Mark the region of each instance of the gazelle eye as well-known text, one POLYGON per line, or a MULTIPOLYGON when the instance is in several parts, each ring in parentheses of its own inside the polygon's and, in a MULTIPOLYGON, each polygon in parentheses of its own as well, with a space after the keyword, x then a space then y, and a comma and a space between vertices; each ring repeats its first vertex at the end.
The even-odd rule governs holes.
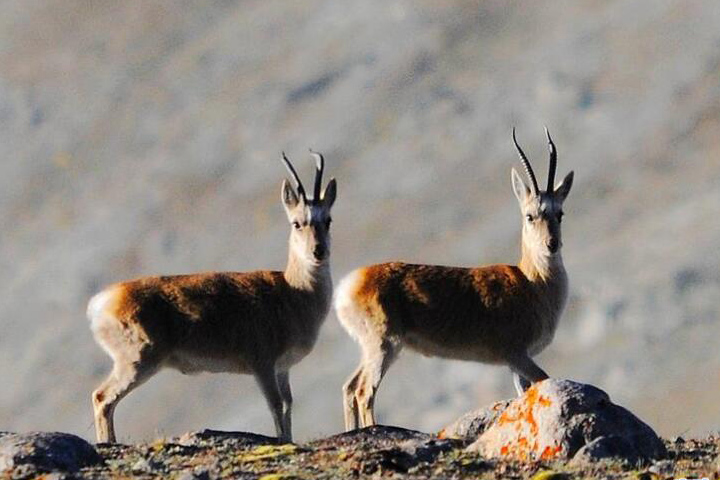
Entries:
POLYGON ((533 215, 529 214, 527 214, 526 217, 526 219, 528 222, 532 222, 534 219, 533 215))
POLYGON ((302 227, 301 226, 299 222, 295 221, 293 222, 292 223, 293 227, 298 230, 302 227))

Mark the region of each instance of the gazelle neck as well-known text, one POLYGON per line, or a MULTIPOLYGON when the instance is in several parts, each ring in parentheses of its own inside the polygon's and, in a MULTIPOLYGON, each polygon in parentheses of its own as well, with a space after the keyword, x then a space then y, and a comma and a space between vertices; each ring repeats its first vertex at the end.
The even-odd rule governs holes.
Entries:
POLYGON ((321 262, 314 262, 295 253, 290 248, 287 265, 284 276, 289 285, 300 290, 309 291, 325 288, 332 285, 329 262, 328 258, 321 262))
POLYGON ((554 255, 550 255, 529 244, 523 238, 522 247, 522 256, 518 265, 521 270, 531 282, 550 283, 556 281, 566 282, 567 280, 565 268, 560 251, 554 255))

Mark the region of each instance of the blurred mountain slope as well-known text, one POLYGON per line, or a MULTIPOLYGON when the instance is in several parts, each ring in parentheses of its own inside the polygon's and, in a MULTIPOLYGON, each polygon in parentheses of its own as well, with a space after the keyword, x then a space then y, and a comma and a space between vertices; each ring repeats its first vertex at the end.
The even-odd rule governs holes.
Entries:
MULTIPOLYGON (((338 177, 339 193, 334 215, 333 270, 337 281, 355 266, 392 259, 456 265, 516 261, 521 221, 510 186, 509 167, 519 165, 509 136, 512 125, 543 181, 547 154, 541 126, 547 123, 559 148, 559 175, 576 170, 576 183, 566 205, 564 256, 571 279, 572 300, 553 344, 539 359, 551 374, 597 384, 666 435, 717 430, 720 416, 714 401, 720 389, 720 355, 717 351, 720 274, 720 136, 720 8, 712 1, 509 2, 307 1, 132 2, 35 0, 0 4, 0 317, 0 379, 0 430, 66 430, 92 439, 90 392, 109 371, 110 361, 93 342, 84 313, 87 298, 109 282, 156 273, 284 268, 288 230, 278 198, 283 171, 278 153, 285 149, 306 176, 311 174, 308 146, 327 153, 329 175, 338 177)), ((269 412, 251 378, 223 375, 183 376, 170 372, 158 375, 120 404, 117 415, 120 439, 143 439, 205 427, 272 432, 269 412)), ((512 394, 506 370, 406 355, 390 371, 378 399, 381 421, 433 431, 474 405, 512 394)), ((357 351, 331 314, 315 351, 294 372, 296 436, 306 438, 341 430, 340 386, 357 362, 357 351)))

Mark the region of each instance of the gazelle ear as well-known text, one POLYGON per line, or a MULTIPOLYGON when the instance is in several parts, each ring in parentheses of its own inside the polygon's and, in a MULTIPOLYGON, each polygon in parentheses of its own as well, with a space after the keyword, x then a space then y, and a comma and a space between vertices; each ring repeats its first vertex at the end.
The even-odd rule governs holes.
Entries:
POLYGON ((337 183, 335 178, 331 178, 326 187, 322 196, 322 202, 328 209, 332 207, 335 201, 337 192, 337 183))
POLYGON ((523 204, 531 192, 530 189, 524 182, 514 167, 511 170, 511 177, 514 194, 520 203, 523 204))
POLYGON ((568 195, 573 183, 574 173, 573 171, 570 171, 560 184, 555 188, 554 194, 562 203, 568 195))
POLYGON ((285 179, 283 182, 281 192, 281 200, 286 210, 293 209, 298 205, 299 201, 298 197, 289 182, 285 179))

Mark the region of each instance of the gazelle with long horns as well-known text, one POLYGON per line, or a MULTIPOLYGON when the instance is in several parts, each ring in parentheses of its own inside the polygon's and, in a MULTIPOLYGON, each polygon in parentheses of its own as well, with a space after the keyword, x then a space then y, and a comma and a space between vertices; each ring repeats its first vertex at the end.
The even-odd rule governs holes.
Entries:
POLYGON ((541 191, 529 162, 517 143, 513 128, 513 141, 530 181, 529 187, 512 168, 512 185, 522 213, 522 255, 518 265, 497 265, 469 268, 409 264, 397 262, 373 265, 357 269, 343 279, 336 290, 335 307, 339 322, 362 349, 361 363, 343 387, 345 422, 347 430, 375 424, 374 401, 381 380, 402 348, 406 347, 425 355, 509 366, 514 375, 515 385, 519 394, 535 382, 549 377, 531 358, 550 344, 567 298, 568 280, 561 256, 561 231, 562 207, 572 185, 573 171, 556 187, 554 183, 557 156, 554 143, 546 129, 550 153, 549 177, 546 191, 541 191))
POLYGON ((322 155, 311 151, 317 163, 313 198, 307 198, 302 182, 284 153, 282 159, 295 183, 296 191, 284 180, 281 197, 291 228, 286 271, 216 272, 188 275, 148 277, 111 285, 92 298, 88 306, 88 314, 95 339, 114 361, 112 373, 92 394, 97 438, 98 442, 115 442, 113 416, 117 402, 165 366, 185 373, 220 372, 252 374, 258 382, 272 413, 278 437, 286 442, 291 440, 291 393, 288 370, 312 350, 320 328, 330 308, 332 293, 329 259, 330 251, 330 212, 336 197, 336 181, 332 178, 321 196, 324 161, 322 155))

